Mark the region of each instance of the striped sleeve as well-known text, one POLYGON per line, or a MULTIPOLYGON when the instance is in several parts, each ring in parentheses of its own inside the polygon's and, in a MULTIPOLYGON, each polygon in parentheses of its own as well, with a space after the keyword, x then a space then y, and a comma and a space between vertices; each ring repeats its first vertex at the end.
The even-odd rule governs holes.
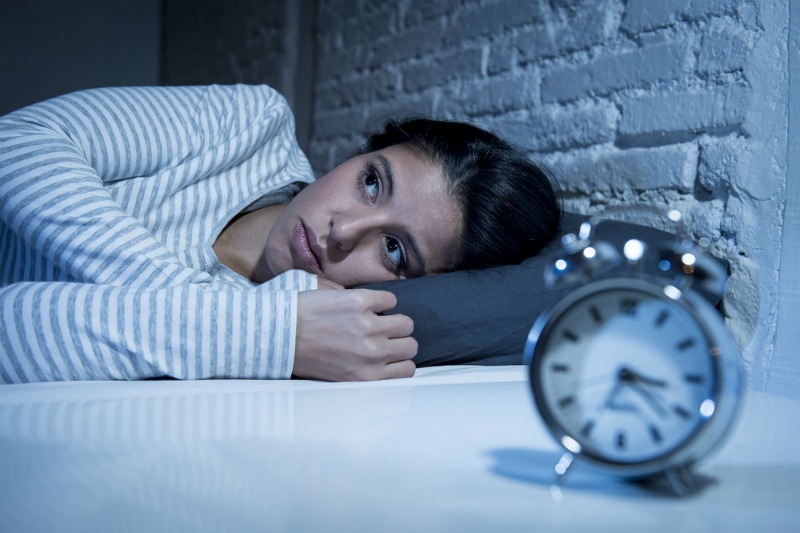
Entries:
MULTIPOLYGON (((183 265, 164 239, 164 227, 176 221, 191 225, 205 215, 206 201, 191 206, 178 202, 167 217, 160 202, 192 187, 198 179, 218 177, 202 199, 218 193, 243 198, 265 185, 280 186, 291 177, 307 181, 314 178, 294 141, 292 117, 282 97, 268 87, 214 86, 209 87, 100 89, 73 93, 0 117, 0 276, 0 363, 0 380, 8 382, 86 379, 136 379, 163 376, 191 379, 214 377, 288 378, 293 368, 297 292, 316 288, 316 277, 296 270, 259 287, 221 286, 209 272, 183 265), (143 204, 164 221, 156 235, 134 209, 143 204), (135 181, 139 184, 130 202, 117 202, 114 186, 135 181)), ((168 228, 172 243, 185 242, 191 235, 168 228)))
MULTIPOLYGON (((165 88, 117 88, 82 91, 37 104, 0 118, 0 220, 33 254, 55 268, 60 280, 124 286, 162 287, 185 283, 208 283, 211 278, 207 273, 184 267, 170 249, 129 212, 143 202, 151 206, 186 187, 199 176, 218 175, 223 169, 261 158, 270 158, 272 172, 282 163, 275 163, 276 154, 290 159, 293 133, 291 114, 282 96, 268 87, 232 86, 165 88), (152 179, 148 197, 121 207, 104 185, 133 177, 152 179), (188 160, 187 171, 164 173, 188 160)), ((42 279, 35 274, 4 273, 3 279, 42 279)), ((9 258, 2 270, 30 267, 11 264, 9 258)), ((183 216, 175 213, 173 221, 183 216)))
POLYGON ((285 379, 292 376, 298 291, 315 289, 315 278, 302 271, 289 271, 268 284, 248 289, 214 289, 200 285, 182 285, 156 289, 148 289, 60 282, 25 282, 0 288, 0 313, 3 323, 0 333, 0 380, 9 383, 68 380, 126 380, 168 376, 180 379, 226 378, 285 379))

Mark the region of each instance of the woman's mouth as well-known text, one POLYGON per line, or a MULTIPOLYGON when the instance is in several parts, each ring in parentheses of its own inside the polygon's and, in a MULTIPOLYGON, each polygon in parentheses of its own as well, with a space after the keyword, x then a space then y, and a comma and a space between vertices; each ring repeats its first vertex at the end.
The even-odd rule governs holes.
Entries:
POLYGON ((301 269, 316 274, 322 274, 321 265, 319 259, 312 249, 311 241, 310 240, 308 230, 302 222, 298 222, 293 229, 292 244, 295 254, 297 260, 301 269))

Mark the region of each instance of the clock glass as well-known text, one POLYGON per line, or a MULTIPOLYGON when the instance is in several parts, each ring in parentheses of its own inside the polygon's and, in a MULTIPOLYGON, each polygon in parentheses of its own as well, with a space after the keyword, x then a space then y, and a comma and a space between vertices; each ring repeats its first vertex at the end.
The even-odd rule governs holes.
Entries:
POLYGON ((540 334, 534 354, 537 403, 551 427, 576 441, 585 456, 612 463, 631 464, 656 460, 681 448, 713 413, 717 372, 712 347, 701 324, 681 300, 667 297, 661 288, 627 281, 607 288, 584 291, 554 315, 540 334))

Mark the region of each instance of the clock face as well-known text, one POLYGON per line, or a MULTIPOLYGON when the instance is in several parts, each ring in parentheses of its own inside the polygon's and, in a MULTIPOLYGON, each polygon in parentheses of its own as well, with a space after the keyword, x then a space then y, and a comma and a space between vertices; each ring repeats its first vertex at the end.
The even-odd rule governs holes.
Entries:
POLYGON ((608 288, 587 292, 552 318, 541 332, 535 349, 532 376, 537 402, 545 419, 556 431, 578 442, 582 455, 609 463, 634 464, 655 460, 668 455, 688 441, 713 412, 717 372, 708 337, 692 313, 682 302, 671 299, 655 288, 646 290, 633 284, 619 284, 608 288))

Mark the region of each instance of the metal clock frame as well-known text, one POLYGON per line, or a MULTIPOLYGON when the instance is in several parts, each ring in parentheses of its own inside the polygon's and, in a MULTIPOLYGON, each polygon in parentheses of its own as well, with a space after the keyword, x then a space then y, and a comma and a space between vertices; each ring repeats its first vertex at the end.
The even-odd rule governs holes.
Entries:
MULTIPOLYGON (((582 226, 579 236, 569 235, 564 240, 566 256, 557 260, 545 276, 550 285, 585 282, 539 316, 529 333, 524 352, 524 360, 529 367, 530 385, 535 405, 547 429, 566 451, 555 467, 557 485, 561 483, 575 459, 596 470, 618 477, 633 479, 648 478, 664 474, 676 494, 682 496, 694 493, 691 471, 692 466, 718 446, 732 428, 742 397, 742 381, 738 350, 716 309, 692 287, 693 282, 721 295, 724 277, 709 260, 707 254, 685 238, 676 238, 675 242, 660 249, 662 258, 666 258, 669 266, 664 276, 646 275, 635 267, 647 245, 636 240, 642 251, 637 257, 628 257, 629 271, 608 275, 609 265, 619 263, 619 254, 611 244, 601 241, 592 244, 591 239, 597 220, 596 216, 582 226), (712 358, 715 381, 713 393, 714 411, 709 417, 702 417, 697 427, 675 448, 650 459, 632 462, 621 462, 608 459, 584 451, 576 438, 561 426, 544 400, 539 371, 545 357, 542 342, 563 314, 591 295, 616 289, 632 289, 680 307, 696 322, 709 343, 708 357, 712 358), (688 252, 691 257, 692 265, 681 263, 688 252), (591 247, 591 255, 584 252, 591 247), (667 276, 676 273, 673 280, 667 276)), ((680 220, 680 214, 673 211, 668 216, 673 220, 680 220)))
POLYGON ((524 358, 529 362, 529 375, 534 402, 548 429, 556 440, 567 450, 598 469, 613 475, 629 478, 642 478, 673 468, 689 467, 713 449, 725 436, 737 411, 740 395, 740 377, 738 367, 738 352, 730 339, 714 309, 708 302, 695 294, 683 291, 676 300, 665 295, 663 290, 666 285, 639 278, 611 277, 592 282, 573 291, 537 320, 529 335, 524 358), (677 448, 645 461, 623 462, 608 460, 580 448, 577 438, 561 427, 544 398, 540 378, 540 369, 546 358, 542 351, 544 343, 539 343, 558 322, 562 315, 589 296, 602 292, 618 289, 634 290, 680 307, 697 322, 708 342, 715 383, 710 400, 714 402, 715 408, 711 417, 702 418, 699 424, 682 442, 677 448))

